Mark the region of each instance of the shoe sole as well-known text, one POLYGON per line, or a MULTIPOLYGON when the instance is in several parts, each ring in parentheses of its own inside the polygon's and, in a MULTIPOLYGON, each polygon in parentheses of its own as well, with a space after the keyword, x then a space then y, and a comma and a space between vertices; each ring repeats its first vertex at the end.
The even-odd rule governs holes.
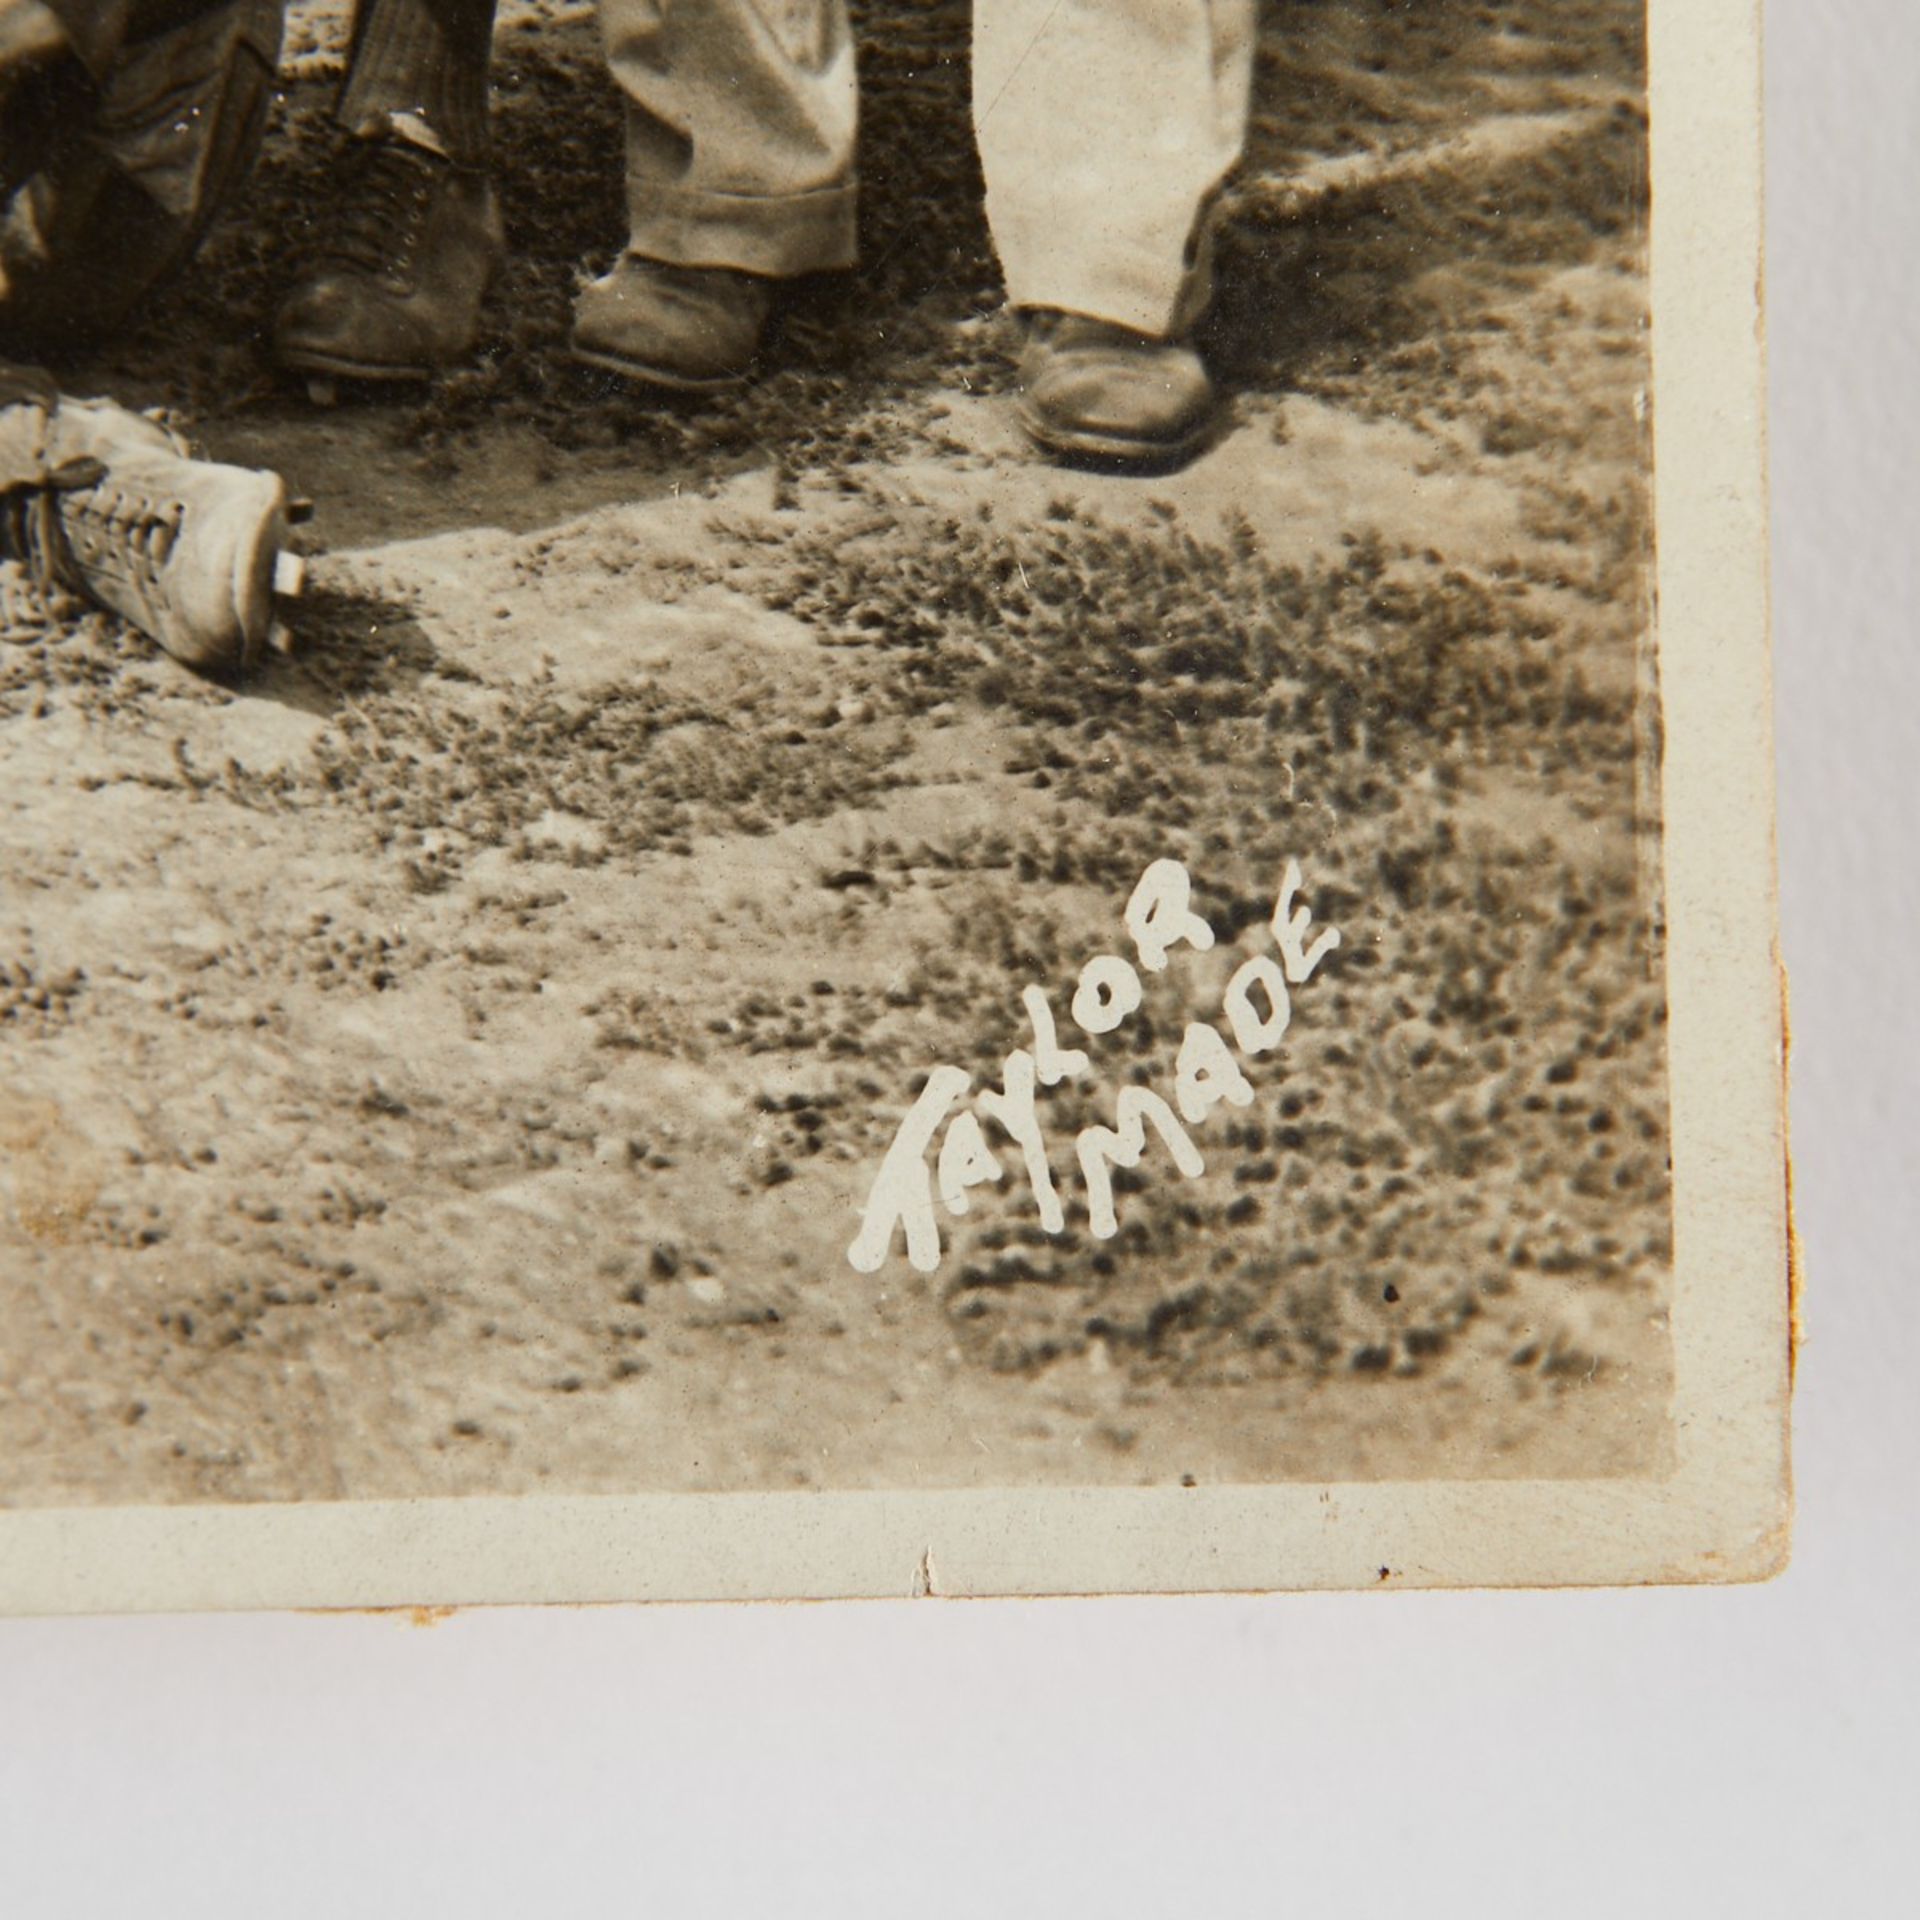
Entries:
POLYGON ((436 370, 426 365, 403 365, 368 363, 317 353, 291 351, 277 354, 277 364, 286 371, 304 376, 316 376, 355 380, 372 383, 397 383, 431 380, 436 370))
POLYGON ((237 660, 232 662, 243 673, 252 671, 266 650, 272 623, 272 599, 281 557, 289 542, 285 487, 275 481, 273 506, 259 521, 252 536, 236 550, 233 572, 234 604, 239 617, 240 643, 237 660))
POLYGON ((261 474, 260 505, 245 534, 234 546, 228 577, 231 630, 211 644, 196 644, 180 630, 148 634, 166 653, 197 672, 220 675, 251 673, 268 647, 273 620, 273 593, 280 560, 289 543, 286 492, 278 476, 261 474))
POLYGON ((273 593, 281 555, 288 548, 289 534, 285 488, 276 476, 264 476, 272 481, 264 507, 233 551, 229 580, 233 623, 232 635, 211 646, 189 646, 177 635, 151 635, 162 648, 186 666, 205 674, 249 674, 259 663, 268 646, 273 620, 273 593))
POLYGON ((1017 420, 1029 440, 1044 452, 1087 463, 1145 471, 1172 468, 1188 461, 1208 445, 1217 427, 1212 417, 1204 419, 1178 441, 1152 441, 1089 430, 1062 429, 1041 421, 1024 403, 1016 407, 1017 420))
POLYGON ((750 370, 716 376, 694 376, 666 369, 620 355, 576 345, 569 347, 570 357, 577 363, 618 376, 635 383, 677 393, 710 394, 735 390, 747 384, 751 376, 750 370))

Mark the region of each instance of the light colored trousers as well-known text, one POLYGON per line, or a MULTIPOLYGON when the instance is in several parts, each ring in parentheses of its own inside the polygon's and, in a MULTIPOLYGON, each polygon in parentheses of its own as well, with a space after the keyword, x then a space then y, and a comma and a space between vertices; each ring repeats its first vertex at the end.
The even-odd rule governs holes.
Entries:
MULTIPOLYGON (((1013 305, 1061 307, 1158 335, 1184 328, 1206 302, 1205 215, 1215 190, 1242 150, 1251 80, 1255 0, 974 0, 974 119, 987 186, 987 213, 1013 305)), ((629 197, 634 252, 675 263, 781 275, 846 267, 855 261, 855 65, 844 0, 600 0, 611 73, 627 96, 629 197)))

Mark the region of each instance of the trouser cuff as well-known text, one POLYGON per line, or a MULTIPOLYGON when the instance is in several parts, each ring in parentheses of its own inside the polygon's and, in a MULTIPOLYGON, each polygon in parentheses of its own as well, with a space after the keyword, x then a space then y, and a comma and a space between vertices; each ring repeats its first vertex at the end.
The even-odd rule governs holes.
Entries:
POLYGON ((1069 243, 1036 251, 1021 265, 1007 267, 1007 302, 1015 308, 1054 308, 1102 320, 1154 338, 1175 338, 1187 332, 1205 311, 1212 286, 1204 255, 1195 263, 1170 263, 1163 255, 1145 250, 1131 250, 1106 240, 1079 246, 1069 243))
POLYGON ((847 269, 857 260, 857 190, 850 184, 793 195, 747 196, 664 188, 638 177, 629 183, 633 216, 628 250, 643 257, 685 267, 723 267, 770 278, 847 269))

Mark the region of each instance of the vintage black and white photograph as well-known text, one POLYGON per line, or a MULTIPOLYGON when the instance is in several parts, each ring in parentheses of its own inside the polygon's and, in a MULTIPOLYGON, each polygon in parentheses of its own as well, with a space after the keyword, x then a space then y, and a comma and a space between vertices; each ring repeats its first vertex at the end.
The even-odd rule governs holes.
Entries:
MULTIPOLYGON (((1688 108, 1754 52, 1655 29, 1684 7, 1602 0, 0 0, 0 1545, 24 1604, 90 1604, 35 1581, 56 1521, 142 1516, 496 1512, 579 1496, 785 1496, 753 1525, 789 1538, 818 1496, 1009 1496, 990 1584, 1067 1585, 1021 1495, 1283 1495, 1291 1525, 1333 1538, 1337 1488, 1391 1490, 1397 1516, 1471 1486, 1531 1542, 1510 1576, 1750 1576, 1783 1553, 1787 1253, 1771 932, 1761 552, 1673 531, 1719 457, 1758 501, 1753 120, 1688 108), (1633 1500, 1702 1473, 1705 1444, 1741 1449, 1722 1560, 1624 1537, 1633 1500)), ((1499 1528, 1458 1508, 1381 1539, 1448 1539, 1447 1554, 1291 1560, 1263 1583, 1503 1577, 1499 1528)), ((815 1571, 647 1574, 645 1520, 595 1593, 838 1590, 815 1571)), ((483 1577, 415 1593, 331 1567, 271 1592, 314 1600, 488 1597, 483 1577)), ((1163 1563, 1136 1542, 1122 1584, 1233 1584, 1194 1539, 1163 1563)), ((745 1509, 680 1502, 682 1545, 745 1509)), ((939 1590, 935 1535, 910 1573, 939 1590)))

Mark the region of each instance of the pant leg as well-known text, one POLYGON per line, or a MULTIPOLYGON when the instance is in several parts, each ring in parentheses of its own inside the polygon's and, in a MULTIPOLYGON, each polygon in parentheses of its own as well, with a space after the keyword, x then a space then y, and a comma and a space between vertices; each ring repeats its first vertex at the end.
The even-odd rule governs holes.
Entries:
POLYGON ((0 208, 0 335, 20 344, 71 341, 106 334, 122 322, 151 288, 184 261, 254 165, 268 114, 282 33, 282 0, 134 0, 86 44, 105 67, 83 83, 83 96, 63 101, 57 129, 24 179, 9 178, 0 208))
POLYGON ((1011 305, 1059 307, 1156 335, 1176 334, 1197 319, 1209 296, 1205 218, 1217 187, 1241 154, 1249 108, 1255 0, 976 0, 974 16, 974 119, 986 183, 986 206, 1011 305))
MULTIPOLYGON (((65 39, 66 59, 50 61, 36 73, 0 91, 0 193, 8 192, 38 170, 55 136, 76 137, 99 120, 102 98, 110 94, 132 50, 144 43, 184 35, 191 43, 194 27, 232 15, 236 0, 42 0, 65 39)), ((268 59, 278 59, 277 26, 268 59)), ((272 13, 279 15, 283 0, 272 0, 272 13)))
POLYGON ((601 0, 600 12, 610 71, 626 97, 630 249, 645 257, 688 267, 726 267, 771 277, 849 267, 857 257, 854 161, 856 94, 854 51, 844 0, 601 0))
POLYGON ((97 84, 105 84, 123 47, 128 41, 145 38, 221 9, 227 0, 43 0, 66 33, 69 47, 97 84))

